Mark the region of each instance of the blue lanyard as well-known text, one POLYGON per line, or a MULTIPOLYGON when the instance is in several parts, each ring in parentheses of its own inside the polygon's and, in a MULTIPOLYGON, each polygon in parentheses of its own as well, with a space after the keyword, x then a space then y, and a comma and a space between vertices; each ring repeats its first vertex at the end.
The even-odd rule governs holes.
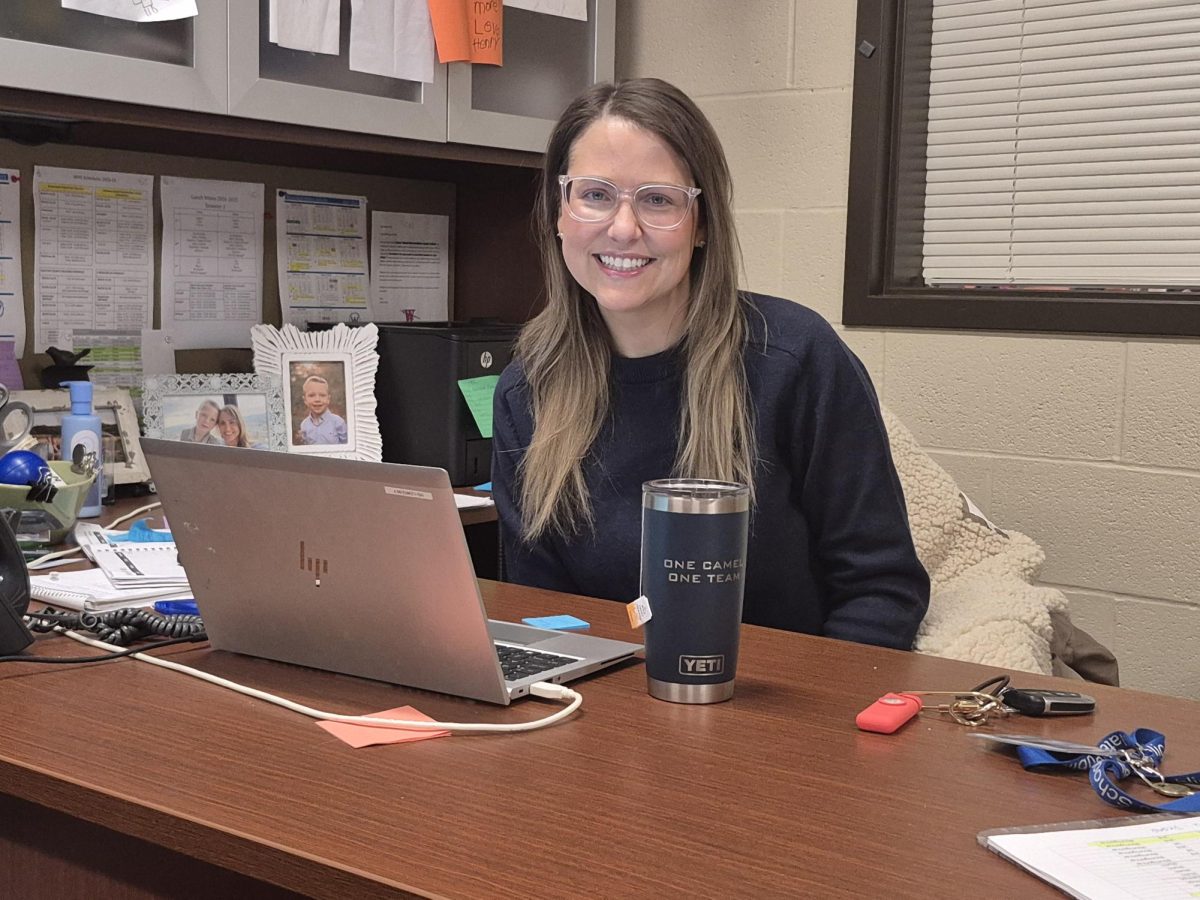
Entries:
POLYGON ((1142 728, 1130 735, 1119 731, 1113 732, 1100 741, 1096 747, 1109 753, 1071 755, 1025 746, 1016 748, 1024 768, 1031 769, 1067 768, 1087 772, 1090 782, 1101 798, 1111 805, 1127 810, 1142 812, 1200 812, 1200 772, 1174 776, 1163 776, 1157 771, 1165 752, 1165 736, 1153 730, 1142 728), (1195 786, 1198 790, 1190 795, 1169 801, 1157 806, 1134 798, 1117 784, 1131 775, 1137 775, 1147 781, 1195 786))

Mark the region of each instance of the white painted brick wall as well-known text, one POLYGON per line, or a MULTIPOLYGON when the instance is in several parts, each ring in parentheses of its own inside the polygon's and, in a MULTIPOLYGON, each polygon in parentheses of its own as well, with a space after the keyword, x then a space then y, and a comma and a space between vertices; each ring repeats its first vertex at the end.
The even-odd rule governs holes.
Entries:
MULTIPOLYGON (((1044 579, 1067 591, 1076 621, 1117 653, 1125 686, 1200 699, 1200 661, 1194 649, 1200 636, 1200 342, 854 329, 842 334, 868 367, 881 396, 996 523, 1030 533, 1047 551, 1044 579)), ((840 323, 855 16, 854 0, 618 0, 617 75, 658 76, 673 82, 697 99, 722 136, 735 177, 735 203, 744 246, 746 286, 792 297, 840 323)))

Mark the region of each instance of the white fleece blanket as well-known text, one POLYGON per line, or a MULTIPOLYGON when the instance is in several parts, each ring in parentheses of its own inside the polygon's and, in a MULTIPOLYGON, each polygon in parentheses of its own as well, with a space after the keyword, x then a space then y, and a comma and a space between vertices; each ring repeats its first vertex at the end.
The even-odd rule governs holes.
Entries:
POLYGON ((1044 552, 1031 538, 1017 532, 1000 530, 970 505, 949 474, 920 448, 911 433, 886 408, 883 412, 893 457, 902 483, 916 549, 931 578, 931 602, 914 647, 923 653, 1017 670, 1051 674, 1052 613, 1067 616, 1067 599, 1059 590, 1033 584, 1044 560, 1044 552))

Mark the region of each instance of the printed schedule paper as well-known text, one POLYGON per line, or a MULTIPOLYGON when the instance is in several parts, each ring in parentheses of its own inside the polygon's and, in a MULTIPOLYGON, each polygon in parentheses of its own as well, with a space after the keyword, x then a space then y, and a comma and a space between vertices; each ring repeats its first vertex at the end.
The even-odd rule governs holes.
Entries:
POLYGON ((366 234, 366 197, 324 193, 279 190, 277 194, 276 221, 278 279, 283 322, 293 324, 302 330, 307 322, 367 322, 369 286, 368 280, 366 234))
POLYGON ((264 200, 263 184, 206 180, 161 176, 162 233, 161 306, 162 330, 171 337, 175 349, 250 347, 250 328, 261 321, 264 200))
POLYGON ((76 331, 137 331, 151 325, 153 270, 152 233, 153 176, 38 166, 34 169, 35 263, 35 295, 34 352, 44 352, 49 345, 68 350, 76 350, 76 331))
POLYGON ((22 281, 20 238, 20 176, 18 170, 0 169, 0 340, 11 340, 14 346, 13 357, 19 359, 23 354, 26 337, 26 330, 22 281))
POLYGON ((1072 896, 1089 900, 1127 900, 1200 896, 1200 815, 1180 818, 1154 818, 1132 825, 1061 830, 1042 830, 1020 833, 994 833, 986 835, 986 846, 1072 896))

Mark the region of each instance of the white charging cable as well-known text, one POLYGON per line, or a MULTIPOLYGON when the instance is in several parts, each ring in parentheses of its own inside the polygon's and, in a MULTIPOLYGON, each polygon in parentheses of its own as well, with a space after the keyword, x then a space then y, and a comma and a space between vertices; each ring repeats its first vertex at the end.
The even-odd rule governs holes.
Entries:
MULTIPOLYGON (((139 652, 130 654, 131 658, 176 671, 316 719, 382 728, 406 730, 442 730, 465 733, 508 733, 534 730, 548 726, 567 717, 581 706, 583 698, 579 693, 563 686, 546 682, 534 683, 529 690, 532 695, 544 698, 570 701, 567 707, 546 717, 529 722, 509 724, 487 723, 457 723, 418 721, 342 715, 315 709, 275 695, 249 687, 173 661, 139 652)), ((62 630, 63 634, 79 642, 108 651, 119 651, 127 649, 96 640, 70 630, 62 630)))

